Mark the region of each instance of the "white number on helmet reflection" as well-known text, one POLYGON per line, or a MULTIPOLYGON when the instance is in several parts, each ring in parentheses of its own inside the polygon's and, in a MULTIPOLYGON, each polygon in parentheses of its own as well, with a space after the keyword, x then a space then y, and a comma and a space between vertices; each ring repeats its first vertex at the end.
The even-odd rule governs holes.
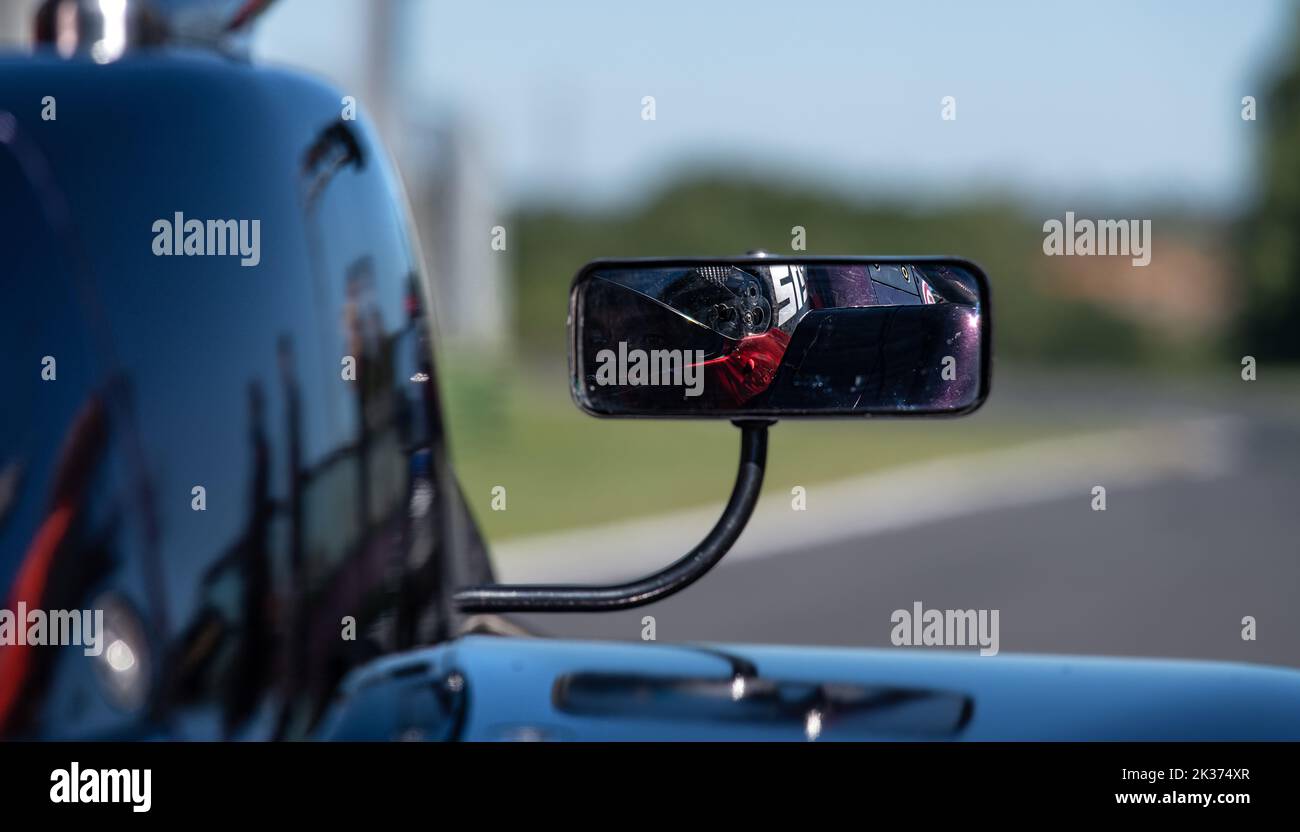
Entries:
POLYGON ((774 265, 769 268, 769 273, 777 300, 777 326, 784 326, 804 305, 807 299, 805 275, 803 266, 774 265))

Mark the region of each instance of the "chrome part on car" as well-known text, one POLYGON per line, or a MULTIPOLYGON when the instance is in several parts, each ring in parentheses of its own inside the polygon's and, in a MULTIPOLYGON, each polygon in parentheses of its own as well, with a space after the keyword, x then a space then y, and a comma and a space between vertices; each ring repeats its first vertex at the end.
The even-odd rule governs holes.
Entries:
POLYGON ((235 57, 246 58, 252 23, 271 4, 272 0, 45 0, 36 13, 34 33, 37 47, 52 47, 62 57, 88 57, 99 63, 110 63, 137 49, 169 45, 205 48, 235 57))

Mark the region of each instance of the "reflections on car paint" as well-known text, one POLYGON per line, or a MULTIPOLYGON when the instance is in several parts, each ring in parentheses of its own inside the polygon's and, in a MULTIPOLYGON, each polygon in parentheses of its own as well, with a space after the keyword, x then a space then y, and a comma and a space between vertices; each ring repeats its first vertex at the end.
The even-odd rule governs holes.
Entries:
POLYGON ((973 699, 963 694, 940 690, 840 683, 828 683, 748 677, 668 676, 620 672, 586 671, 565 674, 555 680, 551 695, 556 709, 564 713, 592 717, 714 721, 790 728, 804 733, 809 739, 834 735, 837 728, 852 736, 931 738, 952 737, 964 728, 973 712, 973 699))
MULTIPOLYGON (((370 263, 362 259, 349 268, 343 318, 348 347, 357 351, 357 383, 349 386, 356 414, 354 439, 314 466, 305 467, 302 458, 302 406, 292 338, 278 338, 276 362, 284 421, 284 460, 271 460, 266 395, 257 381, 247 387, 248 502, 240 538, 210 566, 202 581, 204 601, 184 630, 170 659, 166 703, 172 707, 199 704, 214 691, 220 703, 223 736, 234 737, 255 716, 264 695, 278 679, 279 694, 274 736, 299 736, 318 718, 332 687, 351 666, 397 644, 395 597, 401 595, 408 620, 429 601, 428 557, 408 558, 402 544, 410 542, 402 531, 409 474, 402 464, 413 444, 422 448, 432 434, 411 424, 413 392, 394 358, 421 323, 416 309, 398 331, 388 330, 372 294, 376 291, 370 263), (283 465, 286 495, 280 499, 271 494, 272 465, 283 465), (340 621, 349 616, 357 621, 358 641, 340 638, 340 621), (274 575, 283 573, 282 590, 276 592, 274 575), (352 507, 340 515, 341 498, 352 507), (329 539, 330 548, 313 545, 329 539)), ((432 546, 432 535, 425 532, 417 543, 432 546)))

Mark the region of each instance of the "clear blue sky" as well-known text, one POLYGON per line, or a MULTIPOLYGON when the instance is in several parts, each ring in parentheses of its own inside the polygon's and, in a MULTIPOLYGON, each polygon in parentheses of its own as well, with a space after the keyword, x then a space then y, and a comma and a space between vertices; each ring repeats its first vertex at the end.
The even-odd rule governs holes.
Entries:
MULTIPOLYGON (((409 0, 404 101, 412 113, 455 114, 474 127, 505 197, 597 201, 635 198, 673 175, 684 164, 718 162, 776 176, 817 179, 860 194, 906 191, 932 196, 992 187, 1035 199, 1123 200, 1182 199, 1193 207, 1230 206, 1250 189, 1252 133, 1260 127, 1239 118, 1242 95, 1262 95, 1262 79, 1283 48, 1296 8, 1288 2, 1152 2, 1109 0, 1086 2, 760 2, 443 2, 409 0), (940 100, 949 94, 957 99, 957 121, 940 120, 940 100), (656 96, 656 121, 641 120, 641 99, 656 96)), ((265 22, 257 49, 268 58, 312 67, 347 85, 359 70, 366 6, 362 0, 281 0, 265 22)))

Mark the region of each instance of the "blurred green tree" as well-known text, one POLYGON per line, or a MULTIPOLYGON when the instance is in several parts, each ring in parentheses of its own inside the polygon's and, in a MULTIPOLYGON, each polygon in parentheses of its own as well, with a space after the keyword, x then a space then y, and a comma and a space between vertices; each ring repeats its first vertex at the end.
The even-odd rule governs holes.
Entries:
POLYGON ((1043 273, 1041 220, 1030 219, 1020 205, 991 195, 956 204, 925 207, 903 203, 853 201, 816 187, 761 182, 745 177, 705 174, 680 180, 646 202, 622 212, 584 212, 542 207, 525 208, 517 217, 513 270, 517 293, 516 329, 523 349, 532 356, 563 356, 568 288, 578 266, 594 258, 675 255, 726 256, 761 247, 775 254, 935 253, 965 256, 983 265, 993 284, 997 355, 1033 362, 1118 363, 1144 358, 1147 347, 1134 323, 1101 306, 1051 293, 1051 283, 1043 273), (807 252, 791 252, 793 227, 805 228, 807 252))
POLYGON ((1296 317, 1300 310, 1300 12, 1294 18, 1286 56, 1264 95, 1258 99, 1257 121, 1252 124, 1260 130, 1257 158, 1258 198, 1245 217, 1239 235, 1241 255, 1246 278, 1236 336, 1237 347, 1258 359, 1300 360, 1300 338, 1296 331, 1296 317))

